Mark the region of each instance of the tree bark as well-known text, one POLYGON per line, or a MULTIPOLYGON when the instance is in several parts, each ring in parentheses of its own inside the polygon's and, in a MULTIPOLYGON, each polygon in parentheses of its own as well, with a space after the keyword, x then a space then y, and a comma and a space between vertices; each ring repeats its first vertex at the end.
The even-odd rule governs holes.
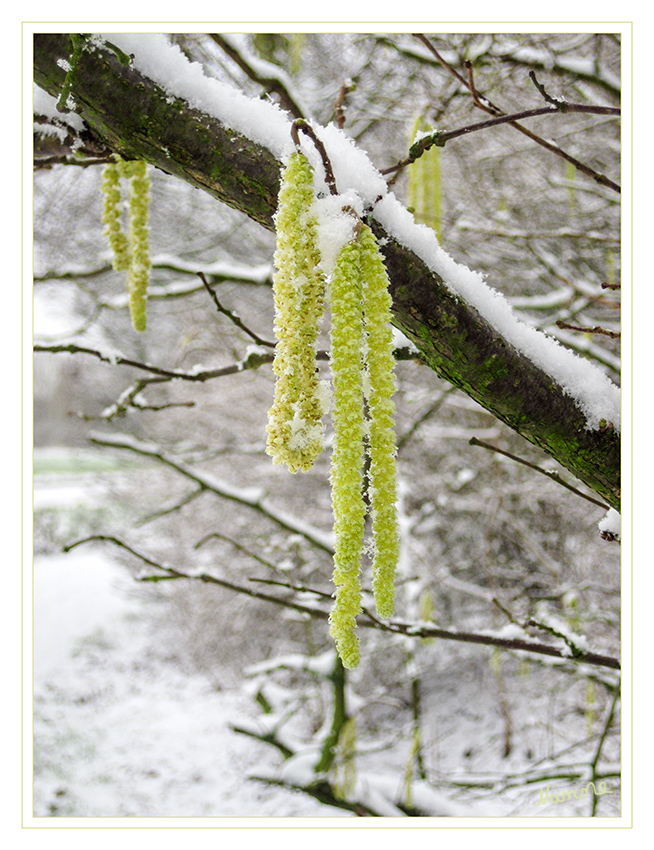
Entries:
MULTIPOLYGON (((385 240, 383 251, 392 287, 394 324, 413 341, 433 370, 459 388, 532 443, 540 447, 616 509, 620 509, 620 439, 610 422, 601 430, 587 430, 585 418, 571 397, 548 375, 508 343, 476 310, 452 293, 441 278, 373 221, 376 236, 385 240)), ((280 165, 270 151, 222 125, 218 120, 190 107, 186 101, 173 97, 107 50, 84 51, 76 68, 71 91, 76 110, 99 141, 126 158, 143 159, 241 211, 268 229, 272 229, 279 185, 280 165)), ((35 34, 34 61, 35 83, 58 98, 66 76, 58 61, 69 57, 73 49, 68 34, 35 34)))

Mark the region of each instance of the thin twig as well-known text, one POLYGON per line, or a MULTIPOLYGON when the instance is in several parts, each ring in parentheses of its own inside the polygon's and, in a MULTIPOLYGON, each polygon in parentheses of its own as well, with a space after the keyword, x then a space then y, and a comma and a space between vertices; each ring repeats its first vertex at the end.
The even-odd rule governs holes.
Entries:
POLYGON ((568 108, 568 103, 564 100, 555 98, 548 93, 543 85, 538 81, 534 71, 530 70, 528 75, 531 80, 538 90, 539 92, 546 102, 554 106, 559 110, 565 112, 568 108))
POLYGON ((334 111, 335 115, 335 124, 339 129, 343 129, 346 120, 345 113, 345 100, 348 94, 357 87, 349 80, 343 82, 340 88, 335 105, 334 111))
POLYGON ((215 292, 208 282, 204 273, 200 271, 197 274, 213 301, 218 311, 229 318, 236 326, 244 332, 259 345, 266 347, 275 348, 275 343, 261 338, 246 326, 238 316, 223 306, 220 302, 215 292))
MULTIPOLYGON (((564 151, 557 145, 544 139, 519 123, 512 122, 508 125, 513 127, 539 145, 574 165, 576 169, 590 177, 597 182, 610 188, 619 193, 621 190, 618 184, 583 163, 564 151)), ((412 34, 423 43, 442 66, 465 86, 469 90, 469 82, 441 56, 424 34, 414 33, 412 34)), ((477 97, 474 101, 475 106, 493 115, 499 116, 506 113, 485 97, 477 93, 477 97)))
MULTIPOLYGON (((444 147, 448 141, 481 130, 507 123, 514 125, 516 121, 544 115, 556 115, 558 111, 550 107, 537 108, 500 116, 482 122, 478 122, 449 132, 435 131, 431 135, 425 136, 411 146, 409 156, 395 165, 382 171, 384 175, 401 169, 412 163, 433 146, 444 147)), ((611 107, 597 107, 580 104, 567 104, 565 112, 569 112, 616 115, 620 116, 620 109, 611 107)))
POLYGON ((475 86, 474 82, 473 65, 471 60, 465 60, 464 65, 467 70, 468 83, 468 87, 471 93, 473 100, 478 107, 484 109, 483 105, 479 99, 475 86))
MULTIPOLYGON (((614 669, 621 669, 618 659, 594 653, 580 652, 572 657, 569 653, 551 645, 518 639, 510 639, 484 634, 452 631, 395 620, 388 622, 381 621, 368 612, 361 617, 359 623, 362 627, 375 628, 388 633, 416 638, 427 638, 432 637, 460 642, 499 647, 504 649, 538 654, 569 661, 614 669)), ((158 563, 134 549, 116 537, 102 535, 91 535, 66 546, 64 551, 68 552, 77 546, 91 542, 110 542, 126 550, 147 564, 163 572, 164 576, 152 575, 139 577, 138 581, 153 582, 169 579, 188 579, 221 586, 257 599, 273 603, 322 620, 328 620, 330 615, 328 611, 255 590, 206 573, 186 573, 158 563)))
POLYGON ((262 364, 272 362, 274 354, 252 352, 243 360, 229 366, 218 369, 204 370, 193 373, 189 373, 166 369, 137 361, 118 355, 112 356, 90 348, 73 344, 49 346, 38 344, 34 346, 34 352, 85 354, 93 356, 105 363, 133 367, 160 376, 161 380, 182 380, 201 383, 212 379, 242 372, 248 369, 256 368, 262 364))
POLYGON ((111 448, 124 449, 161 462, 195 483, 218 496, 250 508, 287 531, 301 536, 318 548, 332 555, 331 536, 303 522, 298 521, 292 516, 268 503, 263 492, 253 493, 247 490, 240 490, 217 479, 210 475, 170 456, 154 446, 114 436, 94 434, 88 437, 93 444, 111 448))
POLYGON ((613 339, 619 339, 621 336, 621 332, 611 331, 600 326, 591 327, 577 326, 569 324, 562 320, 557 320, 556 326, 562 329, 566 329, 590 334, 603 335, 613 339))
POLYGON ((253 552, 238 542, 229 537, 218 532, 212 532, 204 537, 194 545, 194 549, 199 549, 212 539, 217 539, 228 543, 239 551, 263 565, 274 570, 279 569, 276 565, 253 552))
POLYGON ((325 181, 329 188, 331 194, 336 195, 338 194, 335 178, 333 172, 332 165, 323 143, 318 137, 309 123, 303 119, 296 119, 291 126, 291 135, 294 143, 297 149, 301 151, 301 145, 298 132, 302 132, 309 137, 312 141, 321 158, 325 174, 325 181))
MULTIPOLYGON (((598 746, 591 764, 591 781, 594 782, 599 778, 597 770, 603 747, 612 724, 617 705, 620 698, 620 687, 616 687, 615 691, 605 724, 599 740, 598 746)), ((596 816, 597 804, 597 795, 593 793, 591 801, 591 817, 596 816)))
POLYGON ((332 601, 333 597, 333 593, 322 591, 303 585, 262 578, 250 578, 248 581, 286 588, 302 594, 313 594, 323 599, 332 601))
POLYGON ((163 509, 152 514, 136 522, 135 526, 140 527, 180 510, 188 504, 206 492, 206 488, 200 484, 196 489, 175 504, 168 508, 163 509))
POLYGON ((564 479, 560 477, 556 471, 544 469, 533 463, 492 445, 479 440, 473 436, 469 441, 470 445, 482 447, 489 450, 504 456, 544 475, 579 496, 605 510, 609 510, 609 506, 589 495, 584 493, 568 483, 564 479))

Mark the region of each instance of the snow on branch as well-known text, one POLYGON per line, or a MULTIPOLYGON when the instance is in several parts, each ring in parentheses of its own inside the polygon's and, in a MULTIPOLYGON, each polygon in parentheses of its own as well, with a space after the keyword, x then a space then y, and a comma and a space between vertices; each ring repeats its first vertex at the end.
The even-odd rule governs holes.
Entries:
MULTIPOLYGON (((450 290, 472 306, 515 347, 556 380, 575 400, 586 416, 589 428, 598 428, 600 420, 610 421, 617 430, 620 426, 620 391, 600 370, 517 318, 504 298, 488 286, 481 275, 455 262, 440 246, 433 231, 423 225, 417 225, 412 216, 387 188, 385 181, 362 150, 356 147, 342 130, 331 126, 313 128, 327 149, 339 192, 354 190, 389 234, 416 254, 428 267, 439 275, 450 290)), ((111 35, 111 40, 127 53, 134 53, 134 65, 170 93, 186 99, 190 106, 201 109, 256 142, 266 147, 279 159, 285 160, 292 152, 291 121, 277 106, 265 101, 253 100, 223 84, 204 76, 201 66, 188 61, 177 47, 168 43, 163 35, 137 34, 111 35)), ((317 155, 308 148, 307 157, 315 159, 317 155)), ((321 173, 321 163, 316 162, 316 172, 321 173)))
MULTIPOLYGON (((547 644, 526 637, 523 628, 511 622, 501 629, 470 632, 444 629, 398 619, 383 621, 374 616, 367 608, 363 608, 363 613, 358 622, 359 626, 417 639, 432 638, 497 647, 502 649, 548 657, 555 663, 573 663, 617 670, 621 669, 619 659, 575 647, 574 652, 563 636, 559 645, 547 644)), ((318 604, 308 604, 232 582, 212 574, 182 570, 160 563, 137 551, 118 538, 104 535, 92 535, 67 545, 65 552, 85 543, 109 542, 127 551, 158 572, 142 574, 138 580, 155 582, 166 579, 189 579, 216 584, 239 593, 297 611, 310 617, 325 620, 329 620, 329 610, 321 608, 318 604)), ((94 437, 91 441, 97 444, 129 449, 164 462, 186 475, 202 486, 220 495, 261 511, 287 529, 303 535, 321 548, 326 549, 326 536, 301 522, 269 507, 246 491, 240 491, 206 474, 197 472, 157 451, 128 437, 118 439, 94 437)))
MULTIPOLYGON (((327 151, 339 193, 357 197, 383 248, 394 302, 393 321, 423 353, 430 366, 532 442, 546 450, 617 509, 620 499, 619 466, 620 392, 602 370, 516 317, 507 301, 477 273, 456 262, 441 248, 433 231, 416 223, 363 151, 338 126, 312 127, 327 151), (600 431, 611 425, 611 434, 600 431)), ((85 54, 77 69, 84 104, 90 100, 103 118, 84 106, 81 111, 99 135, 109 137, 120 153, 143 158, 201 188, 271 228, 279 183, 279 166, 292 154, 291 116, 270 102, 249 98, 237 90, 205 76, 201 65, 191 62, 161 34, 119 34, 106 39, 133 58, 129 69, 117 63, 111 47, 104 51, 102 37, 94 38, 94 54, 85 54), (126 114, 115 94, 118 79, 127 92, 139 90, 143 108, 159 110, 159 133, 140 131, 134 108, 126 114), (171 123, 173 114, 177 116, 174 134, 171 123), (212 168, 220 171, 220 179, 214 178, 212 168)), ((60 91, 64 74, 56 64, 67 36, 47 34, 35 36, 36 77, 54 95, 60 91)), ((320 159, 312 143, 302 147, 316 172, 315 192, 329 193, 320 159)))

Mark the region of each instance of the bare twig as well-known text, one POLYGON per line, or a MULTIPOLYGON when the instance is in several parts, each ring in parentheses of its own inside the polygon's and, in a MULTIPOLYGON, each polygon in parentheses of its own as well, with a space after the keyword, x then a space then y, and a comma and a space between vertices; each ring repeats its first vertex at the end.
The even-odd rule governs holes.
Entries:
MULTIPOLYGON (((536 143, 558 156, 573 164, 577 169, 597 182, 610 188, 617 192, 621 191, 618 184, 583 163, 564 151, 557 145, 544 139, 514 120, 509 122, 509 126, 513 127, 536 143)), ((470 89, 470 83, 442 57, 424 34, 414 33, 413 35, 422 42, 441 65, 467 88, 470 89)), ((477 107, 495 116, 501 116, 506 113, 475 90, 474 102, 477 107)))
MULTIPOLYGON (((620 687, 616 687, 609 711, 600 738, 595 755, 591 763, 591 781, 594 782, 599 778, 598 771, 598 767, 603 747, 613 722, 614 716, 620 696, 620 687)), ((591 795, 591 817, 596 816, 597 804, 597 794, 591 795)))
POLYGON ((555 325, 562 329, 566 329, 579 332, 606 336, 612 339, 619 339, 621 336, 621 332, 611 331, 600 326, 591 327, 577 326, 569 324, 562 320, 558 320, 555 325))
MULTIPOLYGON (((433 146, 443 147, 450 140, 481 130, 507 123, 514 125, 516 121, 544 115, 556 115, 558 111, 550 107, 540 107, 494 118, 466 126, 453 131, 445 132, 438 130, 427 136, 423 137, 411 146, 409 156, 392 167, 382 170, 382 174, 392 173, 401 169, 412 163, 433 146)), ((612 107, 597 107, 580 104, 566 104, 566 112, 620 115, 620 110, 612 107)))
POLYGON ((568 105, 565 100, 552 97, 546 90, 544 86, 538 81, 534 70, 529 70, 529 77, 534 84, 545 101, 549 103, 559 110, 564 112, 568 110, 568 105))
POLYGON ((206 492, 206 488, 200 485, 189 494, 171 506, 163 509, 147 516, 135 523, 136 526, 143 526, 180 510, 188 504, 206 492))
MULTIPOLYGON (((551 645, 520 639, 510 639, 486 634, 452 631, 396 620, 383 622, 367 611, 360 619, 359 623, 362 627, 375 628, 385 632, 417 638, 433 638, 498 647, 504 649, 538 654, 569 661, 620 670, 620 664, 617 659, 599 654, 579 651, 571 656, 570 652, 551 645)), ((148 565, 161 571, 164 575, 141 576, 138 581, 153 582, 169 579, 188 579, 221 586, 246 595, 288 608, 318 619, 328 620, 330 615, 326 610, 296 602, 292 599, 279 597, 246 587, 206 573, 188 573, 158 563, 134 549, 116 537, 101 535, 92 535, 68 545, 64 551, 68 552, 77 546, 91 542, 109 542, 124 549, 148 565)))
POLYGON ((579 496, 605 510, 609 510, 609 506, 589 495, 584 493, 568 483, 564 479, 560 477, 556 471, 544 469, 535 464, 492 445, 479 440, 473 436, 469 441, 470 445, 482 447, 489 450, 504 456, 544 475, 579 496))
POLYGON ((44 345, 38 344, 34 346, 34 352, 85 354, 93 356, 103 362, 113 365, 127 366, 145 371, 158 376, 163 380, 182 380, 200 383, 216 378, 238 373, 250 369, 257 368, 262 364, 272 362, 274 354, 252 352, 243 360, 220 369, 204 370, 193 373, 170 370, 133 360, 119 355, 112 356, 90 348, 73 344, 59 345, 44 345))
POLYGON ((237 327, 243 331, 255 342, 259 345, 266 347, 275 348, 275 343, 261 338, 246 326, 238 316, 223 306, 208 282, 203 272, 196 272, 213 301, 218 311, 229 318, 237 327))
POLYGON ((345 100, 348 94, 357 87, 353 84, 351 80, 347 80, 341 85, 334 108, 336 126, 340 129, 343 129, 345 122, 345 100))
POLYGON ((338 194, 335 178, 333 172, 332 165, 323 143, 318 137, 310 124, 303 119, 296 119, 291 126, 291 135, 294 143, 299 151, 301 149, 301 145, 299 137, 299 131, 308 136, 312 141, 321 158, 325 174, 325 181, 329 188, 331 194, 336 195, 338 194))
POLYGON ((300 535, 318 548, 333 555, 333 548, 331 544, 331 535, 305 523, 298 521, 292 516, 270 504, 262 491, 254 492, 236 488, 215 478, 210 474, 192 467, 182 461, 176 459, 154 446, 124 438, 114 436, 94 434, 90 436, 90 441, 95 444, 111 448, 123 449, 160 462, 217 496, 230 500, 250 508, 287 531, 300 535))
POLYGON ((199 549, 211 540, 216 539, 221 540, 228 543, 236 549, 261 564, 273 570, 277 570, 277 566, 271 562, 263 558, 250 550, 238 542, 229 537, 218 532, 212 532, 204 537, 194 545, 194 549, 199 549))
POLYGON ((471 60, 465 60, 464 64, 467 71, 468 87, 475 103, 478 107, 483 109, 484 107, 479 98, 474 82, 473 65, 471 60))

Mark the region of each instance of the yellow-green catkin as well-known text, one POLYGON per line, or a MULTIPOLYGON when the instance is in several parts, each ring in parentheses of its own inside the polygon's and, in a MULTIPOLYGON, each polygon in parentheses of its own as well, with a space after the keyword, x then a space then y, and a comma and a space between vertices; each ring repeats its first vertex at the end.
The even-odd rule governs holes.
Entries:
POLYGON ((564 173, 565 179, 568 183, 568 213, 573 214, 577 211, 578 205, 578 197, 575 187, 576 175, 577 171, 575 165, 566 160, 564 164, 564 173))
POLYGON ((104 200, 102 220, 105 226, 105 233, 108 238, 113 254, 112 267, 117 271, 127 271, 131 261, 129 241, 121 226, 120 205, 121 201, 120 174, 118 162, 110 162, 105 167, 103 175, 102 191, 104 200))
POLYGON ((128 274, 128 288, 130 303, 130 312, 134 329, 140 332, 146 329, 146 313, 147 291, 151 266, 149 246, 148 216, 149 198, 149 179, 147 175, 147 164, 143 160, 124 164, 131 166, 127 172, 130 178, 130 232, 131 262, 128 274))
POLYGON ((334 400, 333 414, 334 442, 330 475, 335 538, 334 575, 336 598, 330 617, 330 633, 335 640, 338 653, 346 669, 356 667, 360 657, 359 642, 356 633, 356 617, 361 609, 361 591, 359 568, 363 542, 366 509, 363 494, 364 425, 362 363, 363 326, 362 291, 360 269, 361 251, 358 242, 354 241, 341 248, 330 283, 331 331, 331 359, 334 400))
POLYGON ((275 306, 275 332, 278 340, 273 368, 276 377, 274 401, 268 416, 266 451, 276 463, 284 464, 293 472, 309 469, 323 448, 324 428, 322 420, 326 405, 320 387, 315 348, 324 302, 324 277, 319 267, 320 257, 317 245, 317 222, 312 209, 314 198, 312 167, 302 153, 294 152, 283 174, 276 217, 277 243, 274 259, 276 269, 273 279, 275 306))
POLYGON ((143 332, 146 328, 146 300, 151 264, 149 246, 148 213, 149 207, 149 181, 146 161, 124 161, 119 159, 105 166, 102 187, 104 202, 102 218, 113 254, 112 267, 117 271, 128 271, 127 281, 130 313, 134 329, 143 332), (130 181, 129 213, 130 222, 128 235, 123 230, 121 224, 121 177, 130 181))
POLYGON ((374 235, 368 226, 363 225, 359 236, 361 273, 363 292, 366 364, 367 377, 366 388, 369 416, 370 483, 369 488, 374 549, 373 566, 373 589, 377 612, 381 618, 390 618, 394 611, 394 581, 400 546, 397 522, 397 501, 396 440, 394 426, 394 407, 393 397, 395 390, 394 367, 395 362, 392 330, 390 325, 392 301, 389 291, 389 281, 374 235))
POLYGON ((345 722, 341 730, 338 741, 339 759, 333 782, 336 795, 341 799, 348 799, 354 790, 356 782, 356 758, 357 726, 355 717, 349 717, 345 722), (338 769, 339 765, 343 771, 340 778, 338 769))
MULTIPOLYGON (((408 205, 413 208, 416 221, 427 225, 435 231, 440 242, 441 239, 442 194, 441 181, 440 152, 439 146, 433 146, 422 154, 417 160, 410 164, 408 171, 408 205)), ((412 140, 418 132, 431 129, 421 116, 414 124, 412 140)))

